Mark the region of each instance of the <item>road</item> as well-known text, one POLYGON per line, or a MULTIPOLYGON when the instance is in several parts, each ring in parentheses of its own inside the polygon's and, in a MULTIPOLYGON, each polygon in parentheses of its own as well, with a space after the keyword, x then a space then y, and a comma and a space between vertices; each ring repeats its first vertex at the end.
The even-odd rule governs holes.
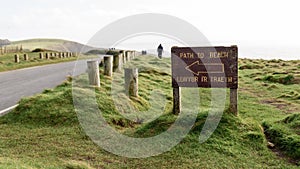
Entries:
POLYGON ((80 61, 67 62, 42 66, 28 68, 11 71, 5 72, 0 72, 0 115, 8 112, 9 110, 14 108, 18 102, 22 97, 31 96, 41 92, 45 89, 49 88, 53 88, 58 85, 62 83, 69 76, 75 76, 81 74, 86 71, 87 65, 86 60, 78 60, 80 61), (76 64, 76 72, 74 70, 76 64))

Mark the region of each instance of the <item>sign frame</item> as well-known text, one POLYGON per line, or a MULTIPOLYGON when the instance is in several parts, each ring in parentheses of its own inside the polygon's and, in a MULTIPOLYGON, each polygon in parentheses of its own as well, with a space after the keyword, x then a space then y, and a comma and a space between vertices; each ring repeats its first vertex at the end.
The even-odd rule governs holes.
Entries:
POLYGON ((238 106, 237 108, 238 95, 237 91, 238 87, 238 47, 235 45, 228 47, 222 46, 200 47, 172 47, 171 50, 172 76, 173 98, 173 114, 179 114, 181 109, 181 92, 180 88, 183 87, 208 88, 230 88, 230 101, 229 110, 237 116, 238 114, 238 106))

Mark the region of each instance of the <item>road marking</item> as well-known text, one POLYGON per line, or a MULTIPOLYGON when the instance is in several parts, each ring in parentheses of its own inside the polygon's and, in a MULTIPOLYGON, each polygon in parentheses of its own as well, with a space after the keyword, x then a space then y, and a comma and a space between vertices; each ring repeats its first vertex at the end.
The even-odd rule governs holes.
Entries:
POLYGON ((17 104, 15 105, 0 111, 0 116, 5 115, 3 114, 7 114, 5 113, 17 107, 19 105, 17 104))

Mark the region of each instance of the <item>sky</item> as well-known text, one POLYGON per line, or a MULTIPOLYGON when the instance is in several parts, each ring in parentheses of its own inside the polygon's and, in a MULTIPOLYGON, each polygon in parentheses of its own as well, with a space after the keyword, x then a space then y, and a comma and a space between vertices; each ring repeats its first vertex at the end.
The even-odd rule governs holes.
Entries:
POLYGON ((299 20, 300 12, 297 0, 273 1, 264 0, 253 0, 249 1, 233 0, 208 0, 204 1, 198 0, 129 0, 44 0, 14 0, 4 1, 2 0, 0 8, 0 39, 18 40, 36 38, 55 38, 71 40, 86 44, 95 33, 105 26, 119 19, 136 14, 147 13, 158 13, 171 15, 177 17, 186 21, 198 28, 208 39, 214 45, 238 45, 242 55, 246 57, 294 59, 300 59, 300 32, 300 24, 299 20))

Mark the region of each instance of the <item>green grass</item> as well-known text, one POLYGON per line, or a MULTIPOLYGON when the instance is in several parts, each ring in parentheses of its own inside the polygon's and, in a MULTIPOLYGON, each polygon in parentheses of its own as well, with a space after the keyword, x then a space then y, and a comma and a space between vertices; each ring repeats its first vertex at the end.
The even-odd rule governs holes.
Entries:
POLYGON ((272 60, 267 61, 263 60, 241 60, 241 65, 252 63, 260 65, 261 69, 247 69, 240 71, 240 82, 242 91, 248 94, 250 94, 257 103, 261 103, 261 105, 257 107, 255 106, 247 105, 248 109, 251 106, 253 111, 249 111, 245 110, 241 112, 241 116, 254 119, 260 123, 265 128, 265 133, 270 141, 275 144, 276 148, 282 152, 282 154, 292 159, 298 159, 298 164, 300 157, 300 136, 299 127, 300 99, 299 94, 300 90, 299 86, 300 82, 300 73, 297 67, 299 65, 300 61, 294 61, 272 60), (262 108, 267 105, 266 109, 262 108))
MULTIPOLYGON (((294 76, 296 81, 299 76, 294 66, 299 65, 299 61, 270 61, 241 59, 239 65, 256 64, 260 66, 239 70, 240 79, 239 86, 239 116, 236 117, 226 110, 217 129, 209 139, 201 145, 199 141, 199 135, 209 111, 211 98, 209 89, 200 89, 201 107, 194 126, 187 136, 176 146, 169 151, 154 157, 135 159, 117 156, 102 149, 94 143, 86 135, 79 123, 72 101, 72 88, 70 80, 54 89, 46 90, 41 94, 22 99, 17 108, 10 113, 0 118, 0 168, 298 168, 297 164, 288 163, 288 158, 297 158, 298 152, 299 137, 299 99, 294 98, 300 91, 298 84, 293 83, 288 85, 269 81, 264 81, 263 77, 274 72, 287 71, 294 76), (279 157, 268 148, 265 133, 274 144, 285 154, 286 158, 279 157), (271 65, 287 63, 284 69, 271 65), (284 93, 294 97, 281 97, 284 93)), ((137 58, 125 67, 133 65, 139 68, 139 97, 129 99, 121 93, 123 84, 122 80, 123 74, 118 72, 113 79, 101 75, 101 88, 96 90, 96 97, 99 108, 110 125, 120 132, 130 136, 139 137, 147 137, 156 135, 166 130, 177 118, 171 113, 172 109, 171 67, 169 58, 161 60, 148 56, 137 58), (164 93, 166 100, 166 105, 162 114, 159 118, 149 123, 141 124, 137 121, 128 120, 119 114, 112 99, 110 91, 113 87, 118 95, 120 103, 126 105, 128 100, 137 110, 147 110, 150 106, 151 90, 158 89, 164 93), (117 86, 111 86, 112 80, 117 86)), ((72 80, 84 84, 86 75, 72 80)), ((73 86, 81 92, 88 93, 89 89, 79 89, 80 86, 73 86)), ((225 105, 228 107, 228 100, 225 105)), ((132 118, 129 113, 128 118, 132 118)))

